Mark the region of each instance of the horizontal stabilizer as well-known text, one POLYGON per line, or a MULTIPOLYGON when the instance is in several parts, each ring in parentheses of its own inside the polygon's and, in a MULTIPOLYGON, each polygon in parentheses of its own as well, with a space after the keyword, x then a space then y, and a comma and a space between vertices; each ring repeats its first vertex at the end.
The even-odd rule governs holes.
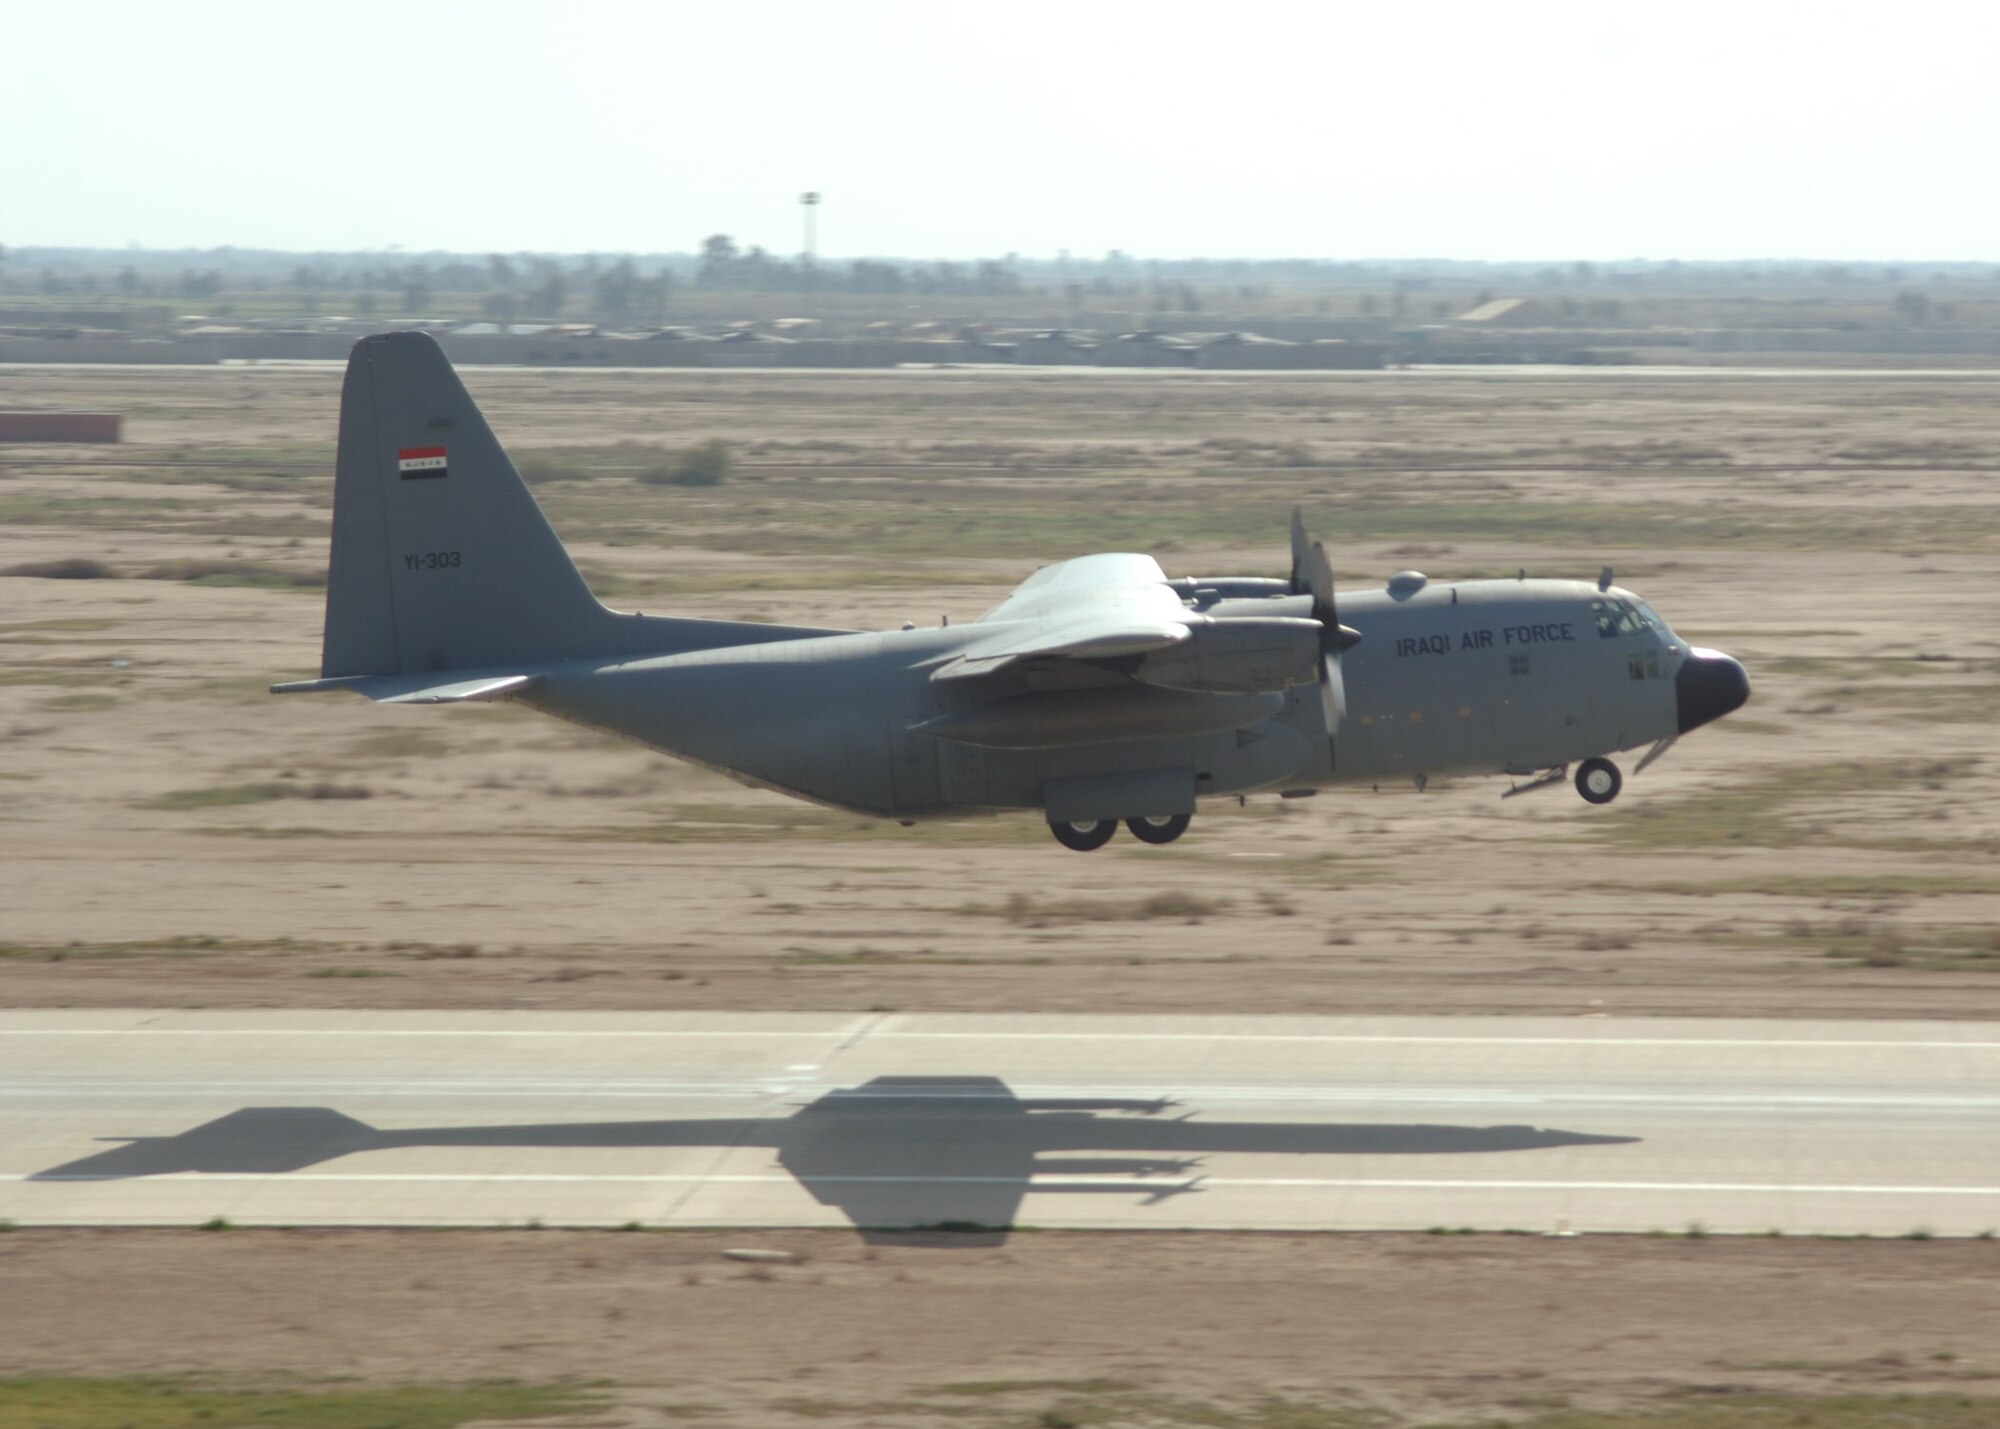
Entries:
POLYGON ((271 694, 314 693, 330 690, 348 690, 380 703, 415 704, 456 703, 500 699, 519 694, 542 682, 543 676, 536 674, 516 674, 442 680, 439 674, 345 677, 272 685, 271 694))

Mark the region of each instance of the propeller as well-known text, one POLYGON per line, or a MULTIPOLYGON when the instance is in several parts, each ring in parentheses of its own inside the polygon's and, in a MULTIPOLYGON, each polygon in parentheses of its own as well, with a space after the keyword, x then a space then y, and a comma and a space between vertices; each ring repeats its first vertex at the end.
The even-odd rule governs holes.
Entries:
POLYGON ((1320 682, 1328 735, 1332 737, 1345 714, 1346 700, 1339 656, 1362 640, 1360 632, 1339 623, 1332 566, 1322 543, 1308 539, 1300 508, 1295 505, 1291 518, 1292 567, 1290 580, 1293 593, 1312 595, 1312 616, 1322 625, 1320 682))

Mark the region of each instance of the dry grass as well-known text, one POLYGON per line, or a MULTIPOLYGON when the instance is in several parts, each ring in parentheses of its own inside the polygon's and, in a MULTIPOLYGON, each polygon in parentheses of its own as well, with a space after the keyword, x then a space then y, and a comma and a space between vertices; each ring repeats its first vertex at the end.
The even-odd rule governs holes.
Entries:
POLYGON ((1012 894, 1003 905, 965 905, 959 912, 1001 917, 1010 923, 1032 928, 1068 923, 1168 920, 1195 924, 1229 911, 1229 900, 1204 897, 1183 891, 1168 891, 1125 900, 1085 898, 1063 899, 1039 898, 1019 893, 1012 894))
POLYGON ((280 781, 263 781, 174 790, 140 802, 140 807, 180 812, 224 808, 287 799, 328 800, 361 800, 373 797, 373 791, 366 786, 327 782, 299 783, 280 781))
MULTIPOLYGON (((292 1429, 447 1429, 470 1422, 515 1421, 573 1414, 601 1403, 602 1395, 568 1386, 531 1386, 500 1382, 458 1387, 424 1386, 358 1387, 291 1382, 291 1377, 269 1384, 241 1384, 199 1376, 110 1378, 106 1379, 33 1375, 0 1379, 0 1429, 93 1429, 114 1424, 129 1429, 251 1429, 280 1424, 292 1429)), ((217 1221, 204 1228, 227 1229, 227 1222, 217 1221)))
POLYGON ((74 557, 61 559, 19 563, 0 569, 0 576, 74 580, 90 580, 114 578, 119 574, 103 562, 91 558, 74 557))
POLYGON ((325 571, 290 570, 252 561, 224 559, 182 559, 154 566, 140 573, 142 579, 183 581, 198 585, 268 589, 320 589, 326 585, 325 571))

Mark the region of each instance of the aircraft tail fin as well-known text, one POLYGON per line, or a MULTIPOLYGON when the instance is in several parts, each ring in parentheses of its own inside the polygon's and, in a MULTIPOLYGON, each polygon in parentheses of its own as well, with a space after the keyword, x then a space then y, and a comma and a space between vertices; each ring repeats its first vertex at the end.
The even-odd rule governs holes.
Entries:
POLYGON ((602 626, 619 619, 597 602, 437 342, 422 332, 395 332, 362 338, 352 350, 342 394, 332 540, 322 664, 322 677, 401 674, 510 665, 578 654, 601 639, 602 626))
POLYGON ((846 633, 832 629, 617 613, 597 601, 434 338, 411 330, 364 337, 351 352, 342 395, 321 679, 273 686, 277 693, 346 688, 383 702, 451 703, 513 696, 540 683, 546 666, 565 660, 681 652, 846 633))

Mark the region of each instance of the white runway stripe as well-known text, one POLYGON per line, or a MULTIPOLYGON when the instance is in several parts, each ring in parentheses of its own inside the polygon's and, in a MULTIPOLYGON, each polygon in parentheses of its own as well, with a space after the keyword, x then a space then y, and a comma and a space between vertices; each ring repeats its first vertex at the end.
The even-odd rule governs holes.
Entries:
MULTIPOLYGON (((874 1030, 865 1040, 947 1041, 961 1044, 994 1041, 1107 1043, 1156 1041, 1201 1043, 1300 1043, 1314 1045, 1459 1045, 1505 1047, 1572 1046, 1598 1049, 1704 1047, 2000 1051, 2000 1041, 1835 1039, 1631 1037, 1611 1033, 1587 1038, 1259 1033, 1250 1034, 1173 1031, 1094 1032, 926 1031, 874 1030)), ((0 1037, 115 1037, 270 1038, 288 1041, 303 1038, 479 1038, 589 1040, 620 1038, 676 1041, 694 1039, 829 1040, 851 1036, 853 1029, 722 1030, 714 1029, 559 1029, 457 1028, 417 1029, 131 1027, 123 1028, 0 1028, 0 1037)))
MULTIPOLYGON (((1409 1179, 1280 1177, 1274 1178, 1200 1176, 1175 1180, 1139 1180, 1085 1176, 1067 1177, 1051 1168, 1026 1181, 1017 1177, 890 1176, 757 1174, 421 1173, 215 1173, 181 1172, 134 1178, 104 1176, 44 1177, 34 1184, 114 1183, 343 1183, 376 1184, 472 1183, 812 1185, 976 1185, 1021 1186, 1058 1193, 1065 1187, 1105 1188, 1138 1194, 1211 1188, 1370 1189, 1573 1191, 1846 1195, 2000 1196, 2000 1186, 1827 1185, 1782 1183, 1409 1179), (1056 1185, 1038 1186, 1037 1181, 1054 1181, 1056 1185)), ((27 1182, 33 1178, 24 1173, 0 1173, 0 1182, 27 1182)))
MULTIPOLYGON (((1415 1105, 1429 1107, 1664 1107, 1721 1112, 1899 1110, 1958 1115, 2000 1115, 2000 1095, 1663 1091, 1606 1092, 1587 1088, 1476 1086, 1415 1089, 1387 1086, 1308 1088, 1015 1085, 1009 1090, 1025 1100, 1107 1100, 1159 1102, 1161 1116, 1196 1113, 1199 1120, 1216 1121, 1219 1108, 1251 1106, 1294 1107, 1415 1105)), ((0 1102, 216 1099, 259 1107, 336 1100, 428 1099, 441 1095, 470 1100, 769 1102, 802 1103, 838 1089, 850 1105, 881 1099, 902 1106, 918 1103, 993 1105, 992 1093, 919 1090, 874 1092, 837 1082, 781 1081, 735 1084, 508 1083, 500 1079, 461 1082, 437 1078, 422 1083, 350 1081, 154 1082, 136 1090, 125 1084, 23 1083, 0 1086, 0 1102)), ((1105 1114, 1140 1119, 1153 1113, 1127 1108, 1105 1114)))

